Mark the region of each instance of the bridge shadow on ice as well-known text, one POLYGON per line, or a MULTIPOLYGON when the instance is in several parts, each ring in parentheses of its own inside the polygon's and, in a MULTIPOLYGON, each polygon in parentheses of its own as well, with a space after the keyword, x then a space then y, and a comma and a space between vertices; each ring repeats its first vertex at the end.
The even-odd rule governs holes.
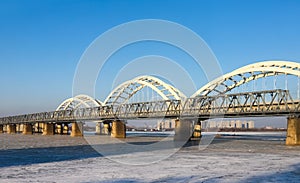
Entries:
MULTIPOLYGON (((22 149, 4 149, 0 150, 0 168, 11 166, 29 165, 33 164, 55 162, 71 160, 76 160, 89 158, 110 156, 111 155, 118 155, 129 154, 135 152, 146 152, 151 151, 164 150, 174 148, 181 148, 182 144, 175 143, 172 141, 166 141, 162 142, 157 145, 156 141, 149 141, 145 142, 140 142, 118 143, 108 144, 86 145, 65 146, 47 147, 24 148, 22 149)), ((184 147, 199 145, 196 143, 185 143, 184 147)))
MULTIPOLYGON (((0 168, 3 167, 23 165, 28 165, 32 164, 54 162, 72 160, 76 160, 89 158, 110 156, 117 155, 122 155, 134 153, 139 152, 146 152, 172 149, 177 148, 195 147, 199 145, 199 141, 194 141, 186 143, 180 142, 176 144, 173 140, 161 141, 159 143, 155 143, 158 141, 145 141, 123 142, 106 144, 84 145, 66 146, 44 147, 27 148, 19 149, 0 149, 0 168)), ((232 138, 226 137, 227 138, 215 138, 210 144, 212 145, 221 143, 225 143, 233 140, 235 141, 241 139, 237 137, 232 138)))
POLYGON ((54 162, 61 161, 81 159, 87 158, 98 157, 102 156, 94 150, 91 146, 87 145, 79 145, 77 146, 72 146, 52 147, 34 148, 18 149, 14 149, 0 150, 0 168, 5 167, 11 166, 28 165, 42 163, 54 162))

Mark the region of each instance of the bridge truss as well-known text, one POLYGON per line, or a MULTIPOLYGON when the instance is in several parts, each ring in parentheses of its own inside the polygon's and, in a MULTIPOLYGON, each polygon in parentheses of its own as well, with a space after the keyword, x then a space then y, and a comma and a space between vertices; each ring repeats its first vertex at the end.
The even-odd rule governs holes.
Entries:
POLYGON ((126 82, 115 88, 103 103, 86 95, 79 95, 66 100, 59 105, 56 111, 22 115, 0 118, 0 124, 45 122, 54 123, 67 121, 82 121, 128 119, 151 118, 201 118, 224 117, 255 116, 282 115, 287 115, 291 114, 298 115, 300 110, 299 101, 299 95, 296 99, 292 97, 289 90, 280 89, 235 93, 230 93, 233 89, 254 80, 271 76, 286 75, 292 75, 300 78, 300 64, 295 62, 275 61, 270 61, 266 62, 260 62, 243 67, 216 79, 210 82, 198 90, 198 91, 188 99, 184 94, 174 87, 153 76, 142 76, 126 82), (163 100, 151 101, 129 102, 134 95, 146 87, 150 88, 158 94, 163 100))
POLYGON ((252 92, 212 96, 204 96, 187 99, 183 104, 180 100, 168 100, 148 102, 116 105, 87 108, 79 108, 72 110, 66 110, 31 114, 0 118, 0 124, 24 123, 43 122, 85 121, 104 120, 123 120, 145 118, 204 118, 248 116, 275 115, 299 114, 300 110, 300 105, 299 101, 294 101, 287 90, 272 90, 268 91, 252 92))

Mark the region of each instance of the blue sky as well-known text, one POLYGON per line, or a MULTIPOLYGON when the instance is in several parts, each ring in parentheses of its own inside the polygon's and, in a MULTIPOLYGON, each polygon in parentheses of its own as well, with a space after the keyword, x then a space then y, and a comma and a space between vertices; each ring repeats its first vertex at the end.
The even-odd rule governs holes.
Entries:
MULTIPOLYGON (((29 0, 24 1, 10 0, 1 0, 0 5, 0 81, 1 85, 0 106, 0 116, 24 113, 54 110, 64 99, 72 96, 72 89, 73 79, 77 64, 86 48, 101 34, 117 25, 130 21, 144 19, 161 19, 176 22, 185 26, 192 30, 202 37, 213 51, 219 62, 224 73, 228 72, 248 64, 264 60, 283 60, 300 61, 300 1, 265 0, 251 1, 230 0, 222 1, 217 0, 183 1, 166 0, 162 1, 155 0, 107 1, 103 0, 99 1, 77 0, 72 1, 56 0, 47 1, 29 0)), ((129 49, 137 49, 140 53, 129 55, 125 58, 132 58, 146 54, 157 54, 171 57, 174 50, 167 48, 144 51, 136 46, 129 49)), ((110 88, 97 83, 96 96, 101 99, 105 98, 110 88)), ((117 72, 118 67, 108 66, 107 73, 117 72)), ((206 81, 198 80, 196 86, 200 87, 206 81)), ((127 54, 134 53, 130 50, 127 54)), ((177 58, 185 58, 184 55, 177 58)), ((187 68, 192 67, 187 64, 187 68)))

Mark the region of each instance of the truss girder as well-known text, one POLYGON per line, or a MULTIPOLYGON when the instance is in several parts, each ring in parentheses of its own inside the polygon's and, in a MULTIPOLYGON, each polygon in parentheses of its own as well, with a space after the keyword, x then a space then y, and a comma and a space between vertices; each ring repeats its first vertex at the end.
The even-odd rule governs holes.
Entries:
POLYGON ((186 99, 183 104, 180 100, 168 100, 148 102, 134 103, 115 105, 84 108, 78 108, 70 110, 62 110, 30 114, 0 118, 0 124, 19 123, 50 122, 76 121, 101 120, 129 119, 150 118, 167 118, 192 117, 207 118, 217 116, 217 117, 254 116, 282 115, 295 114, 300 115, 300 100, 293 100, 288 90, 273 90, 254 92, 250 92, 234 94, 227 94, 215 96, 203 96, 186 99))
POLYGON ((234 94, 225 94, 214 96, 201 96, 187 99, 183 107, 182 116, 209 116, 213 115, 222 116, 248 116, 280 114, 297 113, 299 112, 299 101, 294 101, 290 95, 288 90, 276 89, 278 90, 271 90, 255 92, 250 92, 234 94))

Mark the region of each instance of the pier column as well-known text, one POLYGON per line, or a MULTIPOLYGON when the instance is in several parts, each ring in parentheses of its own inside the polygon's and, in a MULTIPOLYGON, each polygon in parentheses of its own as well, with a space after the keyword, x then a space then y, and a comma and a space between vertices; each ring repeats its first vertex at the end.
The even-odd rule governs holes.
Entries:
POLYGON ((175 120, 175 131, 174 140, 177 141, 188 141, 192 135, 192 121, 183 119, 179 120, 175 120))
POLYGON ((32 135, 33 133, 33 131, 32 124, 23 124, 23 132, 21 132, 25 135, 32 135))
POLYGON ((105 135, 110 135, 111 133, 111 129, 110 122, 103 122, 103 128, 101 133, 105 135))
POLYGON ((58 133, 56 134, 63 134, 63 127, 61 123, 57 124, 56 125, 55 131, 58 133))
POLYGON ((113 121, 112 124, 111 136, 117 138, 126 138, 126 126, 124 122, 119 120, 115 120, 117 121, 113 121))
POLYGON ((97 135, 101 135, 102 133, 103 128, 102 127, 102 123, 101 122, 97 122, 96 125, 96 129, 95 127, 96 131, 95 134, 97 135))
POLYGON ((63 134, 67 134, 68 136, 69 132, 69 124, 68 123, 64 123, 63 128, 63 134))
POLYGON ((3 127, 3 125, 0 125, 0 133, 3 133, 4 132, 3 127))
POLYGON ((200 122, 196 122, 198 123, 194 125, 193 138, 201 138, 201 122, 199 121, 200 122))
POLYGON ((300 118, 296 117, 288 117, 287 122, 287 130, 286 141, 286 145, 300 145, 300 118))
POLYGON ((6 132, 7 134, 8 125, 7 124, 3 126, 3 132, 6 132))
POLYGON ((16 132, 16 125, 14 124, 9 124, 7 127, 7 133, 10 134, 15 134, 16 132))
POLYGON ((83 124, 80 122, 72 122, 72 128, 71 135, 72 137, 79 136, 83 136, 83 124))
POLYGON ((42 135, 54 135, 54 124, 52 123, 44 123, 43 126, 43 131, 42 135))

